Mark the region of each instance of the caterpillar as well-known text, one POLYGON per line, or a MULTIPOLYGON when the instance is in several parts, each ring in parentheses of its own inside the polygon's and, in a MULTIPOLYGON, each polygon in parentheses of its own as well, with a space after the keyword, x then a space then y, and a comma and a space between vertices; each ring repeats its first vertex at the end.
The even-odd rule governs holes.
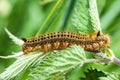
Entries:
POLYGON ((92 52, 99 51, 100 51, 101 48, 107 47, 110 43, 110 39, 109 35, 100 33, 100 30, 99 32, 92 34, 86 35, 88 34, 82 34, 70 32, 58 32, 47 34, 40 36, 29 39, 27 39, 23 38, 24 43, 22 47, 22 49, 24 53, 24 54, 28 54, 27 53, 39 50, 43 52, 45 52, 55 50, 61 50, 66 48, 72 45, 79 45, 83 47, 84 49, 84 50, 92 52))

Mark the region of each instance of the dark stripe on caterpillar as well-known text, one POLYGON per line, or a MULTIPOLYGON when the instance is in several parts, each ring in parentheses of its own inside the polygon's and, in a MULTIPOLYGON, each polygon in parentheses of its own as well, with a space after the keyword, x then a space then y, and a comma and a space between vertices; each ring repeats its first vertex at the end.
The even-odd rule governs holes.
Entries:
POLYGON ((79 45, 83 47, 86 51, 92 51, 90 52, 100 51, 100 49, 106 47, 110 44, 110 40, 109 35, 105 35, 100 33, 100 32, 92 34, 87 35, 83 34, 68 32, 57 32, 53 33, 47 34, 44 35, 29 39, 23 39, 24 43, 22 47, 22 49, 24 53, 25 54, 38 50, 45 52, 55 50, 61 50, 66 48, 72 45, 79 45))

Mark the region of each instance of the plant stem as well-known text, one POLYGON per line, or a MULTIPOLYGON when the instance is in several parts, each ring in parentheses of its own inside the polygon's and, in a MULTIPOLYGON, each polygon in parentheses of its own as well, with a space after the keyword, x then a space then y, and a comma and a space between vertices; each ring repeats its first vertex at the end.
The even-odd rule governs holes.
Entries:
POLYGON ((61 6, 64 0, 58 0, 58 1, 50 13, 47 18, 43 23, 36 35, 37 36, 43 33, 44 33, 45 29, 49 27, 48 26, 53 22, 53 20, 56 16, 56 14, 61 6))
POLYGON ((107 63, 111 61, 110 59, 88 59, 84 61, 84 63, 95 62, 102 62, 107 63))

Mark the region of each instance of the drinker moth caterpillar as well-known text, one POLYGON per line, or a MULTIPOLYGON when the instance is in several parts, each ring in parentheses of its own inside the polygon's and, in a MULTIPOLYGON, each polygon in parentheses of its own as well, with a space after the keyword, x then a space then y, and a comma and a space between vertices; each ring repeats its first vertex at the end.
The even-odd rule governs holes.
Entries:
POLYGON ((84 49, 84 50, 93 52, 100 51, 101 48, 105 48, 106 47, 110 44, 110 40, 109 35, 101 34, 100 31, 98 33, 90 34, 88 35, 76 33, 68 32, 58 32, 47 34, 33 38, 29 39, 25 39, 25 38, 23 39, 24 43, 22 47, 22 49, 24 53, 24 54, 28 54, 27 53, 39 50, 45 52, 55 50, 59 50, 64 49, 72 45, 79 45, 83 47, 84 49))

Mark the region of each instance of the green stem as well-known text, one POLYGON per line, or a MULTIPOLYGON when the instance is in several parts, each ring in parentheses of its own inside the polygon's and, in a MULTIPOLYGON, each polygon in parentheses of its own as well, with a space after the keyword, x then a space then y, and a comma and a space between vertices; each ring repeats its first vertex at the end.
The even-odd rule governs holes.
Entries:
POLYGON ((43 33, 44 33, 45 29, 48 28, 49 24, 53 21, 51 20, 55 18, 53 17, 57 16, 55 15, 58 10, 61 6, 61 4, 62 4, 64 0, 58 0, 58 1, 50 13, 47 18, 43 23, 36 35, 37 36, 43 33))

